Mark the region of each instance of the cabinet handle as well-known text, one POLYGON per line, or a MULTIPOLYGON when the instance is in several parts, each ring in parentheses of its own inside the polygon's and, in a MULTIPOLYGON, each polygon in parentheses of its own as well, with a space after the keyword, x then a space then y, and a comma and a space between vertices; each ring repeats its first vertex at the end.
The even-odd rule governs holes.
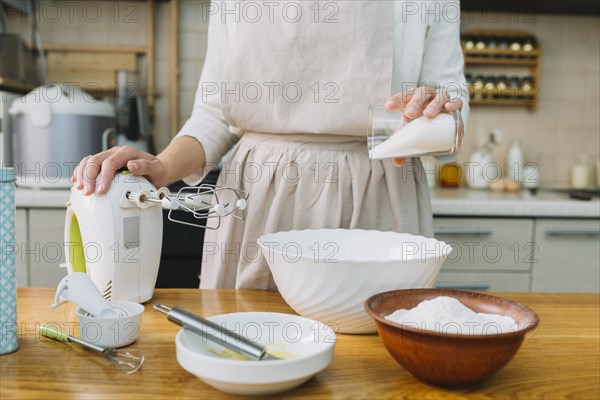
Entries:
POLYGON ((440 234, 447 235, 489 235, 493 232, 491 228, 438 228, 433 231, 436 235, 440 234))
POLYGON ((545 231, 547 235, 560 236, 582 236, 580 235, 589 236, 600 236, 600 230, 596 229, 589 229, 567 228, 549 228, 545 231))
POLYGON ((456 289, 479 290, 488 290, 491 288, 491 284, 485 283, 469 283, 471 282, 463 283, 445 283, 441 282, 434 284, 435 288, 446 289, 456 289))

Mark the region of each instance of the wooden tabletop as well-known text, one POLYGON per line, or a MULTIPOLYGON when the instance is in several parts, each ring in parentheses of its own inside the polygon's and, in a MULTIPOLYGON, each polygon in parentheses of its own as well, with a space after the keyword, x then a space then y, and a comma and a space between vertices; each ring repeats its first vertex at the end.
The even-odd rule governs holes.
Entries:
MULTIPOLYGON (((133 375, 125 375, 112 366, 98 353, 82 349, 75 344, 67 345, 41 337, 37 332, 39 324, 52 322, 64 325, 76 322, 73 305, 67 305, 52 311, 49 306, 53 301, 54 289, 19 289, 18 308, 20 348, 16 353, 0 356, 0 396, 1 400, 34 398, 81 399, 142 399, 165 398, 207 399, 240 398, 218 392, 181 368, 176 361, 174 336, 180 328, 168 321, 164 315, 152 310, 151 305, 155 303, 180 306, 200 315, 207 316, 230 312, 255 311, 292 312, 278 293, 262 291, 203 290, 192 289, 156 290, 154 297, 146 306, 139 340, 130 347, 142 350, 147 358, 143 368, 133 375)), ((528 336, 513 360, 501 371, 479 386, 459 391, 443 390, 418 382, 392 359, 376 335, 339 335, 332 364, 307 383, 280 397, 291 398, 359 398, 372 399, 395 398, 567 398, 591 399, 600 396, 600 295, 591 294, 504 293, 501 296, 521 302, 536 311, 540 317, 539 328, 528 336)))

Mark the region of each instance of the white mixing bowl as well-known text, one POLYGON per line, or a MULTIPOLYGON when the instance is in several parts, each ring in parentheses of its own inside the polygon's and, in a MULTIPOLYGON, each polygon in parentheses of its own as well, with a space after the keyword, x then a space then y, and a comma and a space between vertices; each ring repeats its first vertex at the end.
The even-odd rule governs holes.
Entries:
POLYGON ((267 347, 268 352, 276 356, 290 357, 271 361, 261 361, 239 360, 226 358, 225 348, 187 329, 182 329, 176 336, 176 349, 177 359, 182 368, 196 376, 209 385, 224 392, 242 395, 269 395, 289 390, 303 383, 328 366, 332 361, 336 339, 335 333, 327 326, 316 321, 290 314, 263 312, 242 312, 209 317, 208 319, 238 333, 267 347))
POLYGON ((432 287, 438 272, 452 248, 445 243, 434 239, 402 233, 367 230, 319 229, 272 233, 258 239, 279 291, 286 302, 299 314, 328 324, 339 333, 376 333, 375 324, 363 309, 364 300, 376 293, 398 289, 432 287))

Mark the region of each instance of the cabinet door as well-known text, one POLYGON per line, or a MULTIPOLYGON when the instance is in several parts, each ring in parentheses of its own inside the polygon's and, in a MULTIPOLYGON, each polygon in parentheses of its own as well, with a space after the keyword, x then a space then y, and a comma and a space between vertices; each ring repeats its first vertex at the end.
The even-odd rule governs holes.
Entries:
POLYGON ((600 220, 563 220, 541 219, 536 222, 536 241, 539 250, 533 263, 533 291, 578 292, 600 292, 600 220))
POLYGON ((530 289, 530 275, 528 271, 520 272, 453 272, 441 272, 436 279, 434 286, 439 288, 443 288, 478 291, 510 292, 528 292, 530 289))
POLYGON ((29 263, 30 271, 30 286, 37 287, 56 287, 61 279, 67 274, 67 270, 58 266, 65 262, 64 249, 64 228, 65 210, 60 209, 29 209, 29 215, 28 228, 29 236, 28 247, 24 250, 29 263))
POLYGON ((533 219, 470 218, 452 218, 436 217, 434 221, 435 237, 451 245, 453 249, 441 271, 530 271, 530 257, 535 247, 533 240, 533 219))
POLYGON ((26 209, 17 209, 15 217, 15 236, 16 244, 19 249, 15 256, 17 279, 17 287, 25 287, 29 286, 29 275, 27 259, 24 252, 20 250, 27 245, 27 213, 26 209))

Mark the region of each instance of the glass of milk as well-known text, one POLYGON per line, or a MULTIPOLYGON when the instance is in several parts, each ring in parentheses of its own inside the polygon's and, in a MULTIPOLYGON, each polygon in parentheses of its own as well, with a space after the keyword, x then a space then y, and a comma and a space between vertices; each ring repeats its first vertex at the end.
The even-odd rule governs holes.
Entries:
POLYGON ((443 112, 431 119, 422 116, 413 120, 408 120, 401 111, 396 110, 390 111, 383 106, 370 106, 369 110, 371 131, 368 140, 368 148, 371 159, 378 159, 452 155, 458 151, 463 134, 463 123, 460 111, 449 113, 443 112))

